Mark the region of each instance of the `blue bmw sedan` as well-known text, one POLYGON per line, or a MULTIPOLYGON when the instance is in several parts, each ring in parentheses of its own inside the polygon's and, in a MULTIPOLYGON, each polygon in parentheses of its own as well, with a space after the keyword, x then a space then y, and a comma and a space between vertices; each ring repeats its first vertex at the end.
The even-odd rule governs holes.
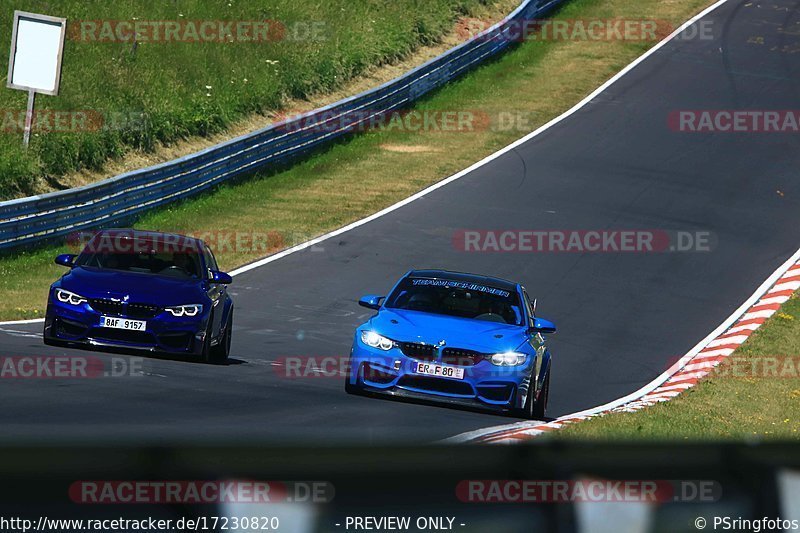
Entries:
POLYGON ((531 419, 544 419, 548 399, 551 363, 545 335, 556 332, 555 324, 536 316, 534 303, 520 284, 497 278, 438 270, 409 271, 395 286, 387 297, 371 295, 362 298, 358 304, 378 312, 356 329, 345 385, 346 392, 378 394, 487 409, 531 419))
POLYGON ((232 282, 231 276, 219 270, 213 253, 202 240, 180 235, 132 230, 115 229, 97 232, 87 241, 80 255, 66 254, 56 257, 57 264, 71 269, 50 287, 43 335, 44 343, 51 345, 139 349, 155 352, 192 355, 205 362, 219 364, 226 362, 230 350, 233 319, 233 301, 225 287, 232 282))

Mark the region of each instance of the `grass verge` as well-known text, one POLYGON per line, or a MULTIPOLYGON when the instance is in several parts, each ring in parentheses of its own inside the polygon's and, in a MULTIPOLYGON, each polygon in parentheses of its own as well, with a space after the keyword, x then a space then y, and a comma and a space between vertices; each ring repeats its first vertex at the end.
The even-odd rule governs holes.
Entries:
POLYGON ((800 309, 800 298, 797 293, 732 355, 696 386, 667 402, 654 405, 636 413, 615 413, 570 425, 551 438, 572 439, 622 440, 711 439, 716 441, 723 439, 741 440, 796 439, 800 437, 800 309))
MULTIPOLYGON (((198 234, 222 232, 228 235, 259 233, 282 236, 263 246, 214 246, 221 266, 228 270, 305 238, 319 235, 380 210, 461 169, 504 146, 568 109, 655 43, 626 41, 534 40, 523 43, 496 60, 437 92, 418 106, 417 111, 437 113, 464 110, 489 119, 483 126, 470 129, 400 128, 387 127, 362 134, 275 175, 257 177, 241 183, 222 186, 215 192, 150 213, 135 225, 140 228, 198 234)), ((0 320, 43 316, 48 285, 63 272, 51 262, 56 254, 74 251, 66 245, 45 247, 0 259, 0 320)), ((706 0, 577 0, 567 3, 557 16, 566 20, 620 18, 669 20, 676 26, 710 3, 706 0)))
MULTIPOLYGON (((0 198, 19 196, 59 186, 61 176, 75 171, 100 171, 109 159, 119 158, 131 149, 146 152, 195 136, 210 136, 223 131, 248 115, 280 109, 286 101, 332 91, 373 66, 397 61, 421 46, 435 43, 463 16, 479 14, 493 0, 399 0, 376 2, 369 0, 334 0, 323 2, 272 0, 268 2, 183 0, 169 2, 149 0, 111 2, 76 0, 59 0, 54 7, 43 0, 13 0, 5 5, 0 23, 0 42, 10 42, 13 10, 41 12, 69 19, 59 97, 37 97, 38 131, 36 122, 30 150, 21 149, 20 117, 24 117, 27 93, 8 89, 0 91, 4 135, 0 135, 0 198), (68 119, 46 135, 48 111, 79 113, 76 123, 68 119), (133 23, 139 24, 135 39, 132 34, 133 23), (167 32, 170 23, 178 30, 167 32)), ((7 71, 7 57, 0 54, 0 70, 7 71)))

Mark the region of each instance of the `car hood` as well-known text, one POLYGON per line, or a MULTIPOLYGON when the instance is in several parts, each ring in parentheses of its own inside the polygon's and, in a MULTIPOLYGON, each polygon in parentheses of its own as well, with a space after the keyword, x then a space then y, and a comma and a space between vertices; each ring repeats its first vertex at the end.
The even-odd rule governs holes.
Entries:
POLYGON ((486 353, 496 353, 514 350, 527 340, 525 327, 471 319, 465 319, 421 312, 383 308, 380 312, 366 323, 365 327, 396 341, 405 342, 420 342, 430 344, 438 344, 442 341, 449 347, 475 350, 486 353))
POLYGON ((75 267, 61 278, 60 287, 88 298, 111 298, 125 300, 132 302, 159 305, 176 305, 192 303, 202 303, 205 296, 200 280, 183 280, 148 274, 143 274, 118 271, 75 267))

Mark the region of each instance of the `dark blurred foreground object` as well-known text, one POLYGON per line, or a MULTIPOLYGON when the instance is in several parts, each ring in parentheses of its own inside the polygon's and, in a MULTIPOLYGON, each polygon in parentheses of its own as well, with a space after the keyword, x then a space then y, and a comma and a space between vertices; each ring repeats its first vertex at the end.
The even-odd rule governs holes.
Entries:
MULTIPOLYGON (((700 524, 713 531, 715 517, 744 520, 800 519, 800 447, 796 444, 707 444, 675 445, 571 444, 545 440, 531 446, 433 446, 410 448, 363 448, 155 447, 77 448, 20 447, 0 449, 0 517, 37 520, 72 519, 84 520, 139 519, 186 520, 202 520, 199 530, 314 532, 369 530, 365 526, 402 527, 404 518, 410 521, 406 531, 418 531, 417 520, 429 530, 503 533, 539 531, 576 532, 662 532, 698 531, 700 524), (100 481, 117 488, 122 483, 182 482, 182 486, 203 480, 221 482, 269 482, 271 501, 245 502, 253 494, 236 494, 221 503, 88 503, 85 486, 100 481), (614 480, 656 483, 656 501, 637 501, 637 496, 610 492, 589 494, 590 503, 574 501, 574 488, 591 487, 590 482, 614 480), (566 482, 571 491, 545 497, 547 502, 530 501, 546 493, 518 490, 520 485, 507 480, 527 480, 529 488, 539 482, 550 487, 566 482), (324 489, 312 496, 306 488, 315 484, 324 489), (238 517, 238 528, 220 517, 238 517), (386 522, 387 517, 398 517, 400 522, 386 522)), ((77 530, 76 524, 61 524, 60 531, 77 530)))

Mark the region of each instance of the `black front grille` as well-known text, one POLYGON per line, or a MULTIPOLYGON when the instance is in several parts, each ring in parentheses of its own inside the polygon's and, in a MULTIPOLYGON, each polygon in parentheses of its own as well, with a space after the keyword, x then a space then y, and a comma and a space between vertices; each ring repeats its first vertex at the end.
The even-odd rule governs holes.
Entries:
POLYGON ((510 384, 499 386, 478 386, 478 391, 479 395, 486 399, 491 401, 504 402, 510 401, 515 389, 514 385, 510 384))
POLYGON ((123 310, 123 304, 122 302, 105 299, 90 299, 89 302, 91 307, 98 312, 102 314, 111 315, 122 316, 123 310))
POLYGON ((189 345, 192 341, 193 335, 189 332, 180 332, 176 333, 165 333, 158 336, 159 343, 168 348, 178 350, 185 350, 189 348, 189 345))
POLYGON ((447 364, 462 366, 472 366, 478 363, 486 356, 479 352, 471 350, 455 348, 445 348, 442 352, 441 362, 447 364))
POLYGON ((103 340, 136 344, 144 344, 151 345, 155 344, 154 339, 152 334, 147 332, 107 328, 94 328, 91 336, 98 340, 103 340))
POLYGON ((472 350, 456 348, 444 348, 441 352, 441 359, 439 356, 437 346, 419 343, 402 342, 399 343, 402 353, 407 356, 418 360, 431 361, 460 366, 472 366, 478 363, 489 355, 472 350))
POLYGON ((459 381, 445 379, 414 376, 405 376, 398 382, 398 386, 411 388, 435 393, 452 394, 464 396, 474 396, 474 390, 469 384, 459 381))
POLYGON ((125 315, 130 318, 139 319, 146 319, 153 318, 161 312, 161 307, 145 304, 133 303, 131 304, 127 304, 125 311, 125 315))
POLYGON ((56 318, 54 322, 57 335, 64 335, 74 337, 82 336, 86 333, 87 327, 81 323, 66 319, 60 318, 56 318))
POLYGON ((436 346, 419 343, 402 342, 398 344, 403 354, 409 357, 420 360, 432 361, 436 360, 437 354, 436 346))
POLYGON ((89 302, 92 308, 103 315, 108 315, 124 317, 136 319, 146 319, 153 318, 161 312, 161 308, 153 305, 137 303, 125 303, 108 299, 90 299, 89 302))
POLYGON ((365 381, 382 384, 386 384, 394 380, 397 376, 383 371, 370 365, 369 363, 365 363, 363 367, 363 377, 365 381))

